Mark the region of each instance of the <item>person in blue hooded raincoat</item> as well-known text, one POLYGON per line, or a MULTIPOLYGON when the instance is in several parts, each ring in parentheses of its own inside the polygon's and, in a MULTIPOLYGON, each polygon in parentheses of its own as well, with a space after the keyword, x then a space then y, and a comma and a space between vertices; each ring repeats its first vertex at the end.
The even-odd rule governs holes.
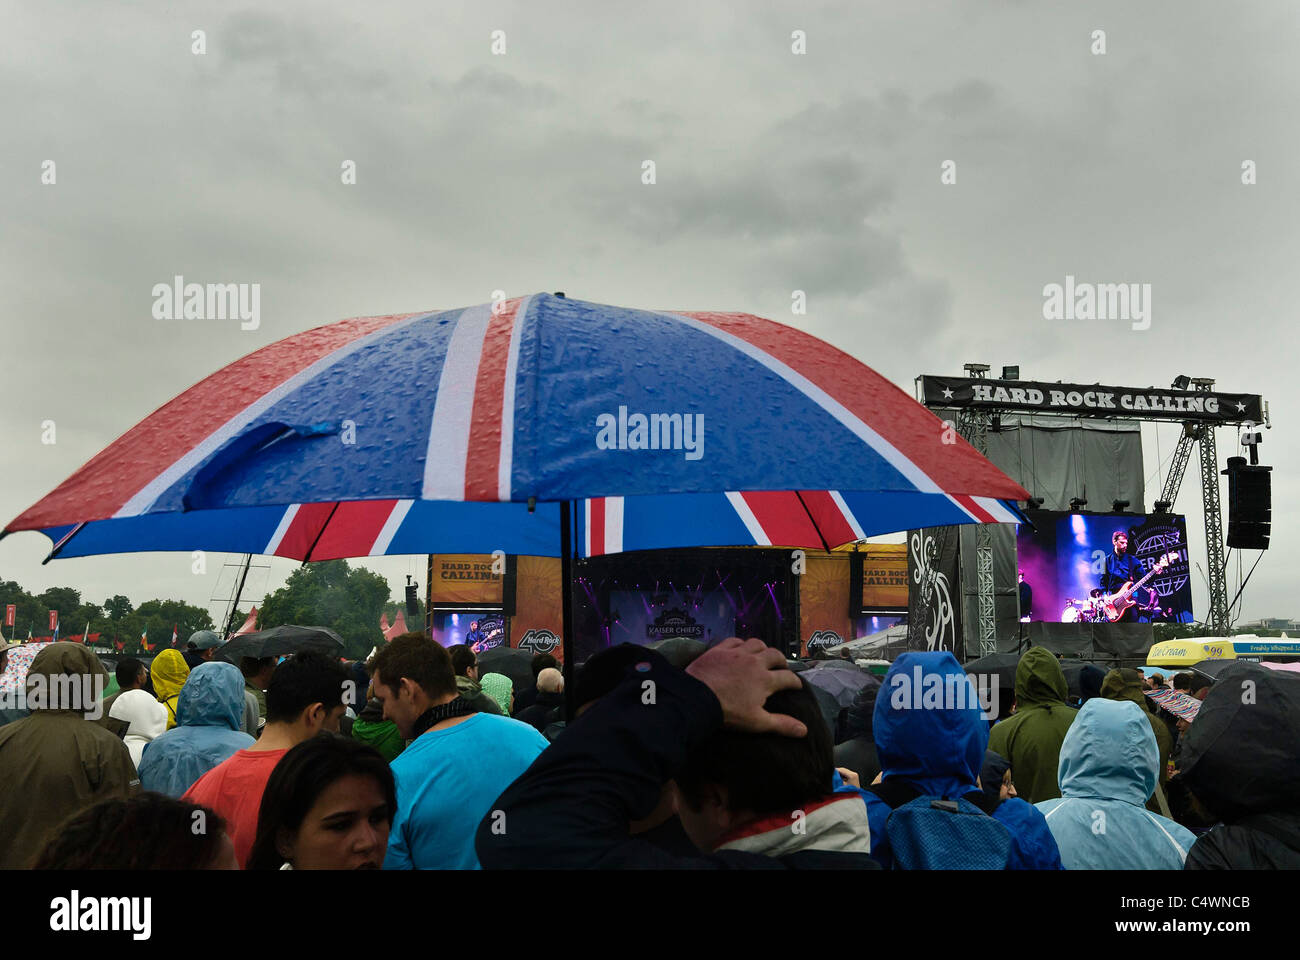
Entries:
POLYGON ((1040 802, 1035 806, 1045 817, 1067 869, 1183 869, 1185 858, 1196 837, 1183 826, 1144 808, 1157 782, 1159 755, 1156 739, 1143 709, 1129 700, 1090 699, 1079 712, 1061 747, 1058 776, 1063 797, 1040 802))
POLYGON ((255 744, 254 737, 240 731, 245 705, 244 678, 239 669, 230 663, 211 661, 200 664, 191 671, 179 694, 177 709, 177 726, 151 741, 145 748, 138 768, 142 789, 162 793, 179 799, 201 776, 236 752, 255 744))
MULTIPOLYGON (((985 759, 989 728, 968 675, 950 652, 907 652, 894 661, 877 696, 873 720, 873 732, 881 767, 881 782, 901 781, 923 795, 946 799, 967 798, 985 810, 987 805, 977 780, 985 759), (926 689, 955 690, 960 687, 965 691, 961 701, 935 703, 926 697, 926 689)), ((1013 798, 999 802, 990 814, 1006 827, 1012 838, 1010 869, 1062 869, 1055 842, 1041 815, 1023 800, 1013 798)), ((869 790, 864 793, 871 833, 871 855, 887 869, 894 865, 884 829, 892 808, 869 790)))

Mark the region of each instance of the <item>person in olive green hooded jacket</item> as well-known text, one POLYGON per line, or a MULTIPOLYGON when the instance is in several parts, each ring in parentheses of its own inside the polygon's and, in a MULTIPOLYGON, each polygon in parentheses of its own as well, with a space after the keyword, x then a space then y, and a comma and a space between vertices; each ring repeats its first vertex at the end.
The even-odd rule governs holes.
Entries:
POLYGON ((1067 706, 1068 687, 1057 657, 1044 648, 1036 647, 1024 653, 1017 667, 1015 682, 1015 714, 993 725, 987 747, 1009 760, 1013 779, 1018 795, 1031 804, 1061 797, 1058 778, 1060 748, 1078 710, 1067 706))
MULTIPOLYGON (((1157 790, 1163 790, 1168 781, 1168 762, 1172 747, 1172 738, 1165 723, 1154 715, 1148 699, 1143 692, 1143 677, 1140 671, 1132 668, 1112 669, 1104 678, 1101 689, 1101 697, 1112 700, 1127 700, 1138 704, 1150 725, 1155 736, 1159 757, 1157 790)), ((1168 816, 1167 806, 1162 810, 1155 792, 1146 804, 1148 810, 1168 816)))

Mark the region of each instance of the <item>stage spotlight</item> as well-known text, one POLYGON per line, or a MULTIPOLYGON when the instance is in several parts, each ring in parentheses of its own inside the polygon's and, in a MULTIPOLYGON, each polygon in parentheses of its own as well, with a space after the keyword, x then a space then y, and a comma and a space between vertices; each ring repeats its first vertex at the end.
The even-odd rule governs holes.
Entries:
POLYGON ((1121 513, 1125 512, 1130 505, 1130 501, 1115 499, 1112 503, 1113 512, 1121 513))
POLYGON ((1171 384, 1171 389, 1182 390, 1187 390, 1190 384, 1190 378, 1185 375, 1178 375, 1171 384))
POLYGON ((1088 501, 1086 499, 1075 497, 1069 501, 1072 512, 1078 512, 1087 505, 1088 501))
POLYGON ((972 376, 978 378, 983 376, 990 368, 989 364, 968 363, 963 365, 964 370, 972 376))
POLYGON ((1029 509, 1041 509, 1045 501, 1043 497, 1032 497, 1025 501, 1029 509))
POLYGON ((1172 502, 1163 500, 1154 502, 1154 512, 1162 514, 1169 512, 1172 506, 1172 502))
POLYGON ((1002 366, 1001 380, 1018 380, 1020 375, 1019 367, 1017 366, 1002 366))

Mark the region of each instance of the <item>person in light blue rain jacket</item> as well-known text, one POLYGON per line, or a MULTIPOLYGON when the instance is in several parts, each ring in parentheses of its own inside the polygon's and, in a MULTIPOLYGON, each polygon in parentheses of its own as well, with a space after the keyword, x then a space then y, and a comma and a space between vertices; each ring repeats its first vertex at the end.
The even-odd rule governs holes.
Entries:
MULTIPOLYGON (((966 798, 1004 825, 1013 839, 1008 869, 1061 869, 1061 860, 1047 826, 1031 805, 1019 799, 1000 800, 996 792, 986 799, 978 783, 989 737, 989 726, 980 707, 975 688, 951 652, 907 652, 895 659, 876 698, 872 727, 884 783, 900 782, 920 795, 946 799, 966 798), (931 687, 965 691, 960 702, 933 704, 924 692, 931 687)), ((886 824, 892 808, 864 784, 864 799, 867 804, 872 846, 870 855, 888 870, 894 864, 886 836, 886 824)))
POLYGON ((1197 838, 1182 825, 1144 809, 1157 781, 1159 756, 1155 735, 1140 706, 1130 701, 1096 698, 1084 704, 1064 739, 1060 753, 1059 778, 1062 797, 1036 803, 1056 840, 1065 869, 1182 869, 1188 851, 1197 838))
POLYGON ((179 694, 177 709, 177 726, 151 741, 145 748, 139 767, 141 788, 179 798, 204 774, 239 750, 255 744, 254 737, 240 731, 245 703, 243 674, 231 663, 208 661, 191 670, 179 694))

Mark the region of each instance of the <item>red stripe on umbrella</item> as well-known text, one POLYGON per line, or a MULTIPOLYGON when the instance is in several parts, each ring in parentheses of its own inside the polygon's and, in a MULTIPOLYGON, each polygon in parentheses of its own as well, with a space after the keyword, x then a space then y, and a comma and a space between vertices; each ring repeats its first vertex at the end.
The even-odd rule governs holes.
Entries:
POLYGON ((174 398, 97 455, 43 499, 8 525, 13 530, 62 525, 61 517, 71 511, 88 520, 110 517, 140 490, 242 410, 317 361, 357 339, 414 315, 357 318, 306 331, 261 349, 225 367, 174 398))
POLYGON ((506 301, 490 320, 484 337, 472 411, 465 477, 465 500, 498 500, 505 381, 510 343, 518 308, 522 302, 522 298, 506 301))

